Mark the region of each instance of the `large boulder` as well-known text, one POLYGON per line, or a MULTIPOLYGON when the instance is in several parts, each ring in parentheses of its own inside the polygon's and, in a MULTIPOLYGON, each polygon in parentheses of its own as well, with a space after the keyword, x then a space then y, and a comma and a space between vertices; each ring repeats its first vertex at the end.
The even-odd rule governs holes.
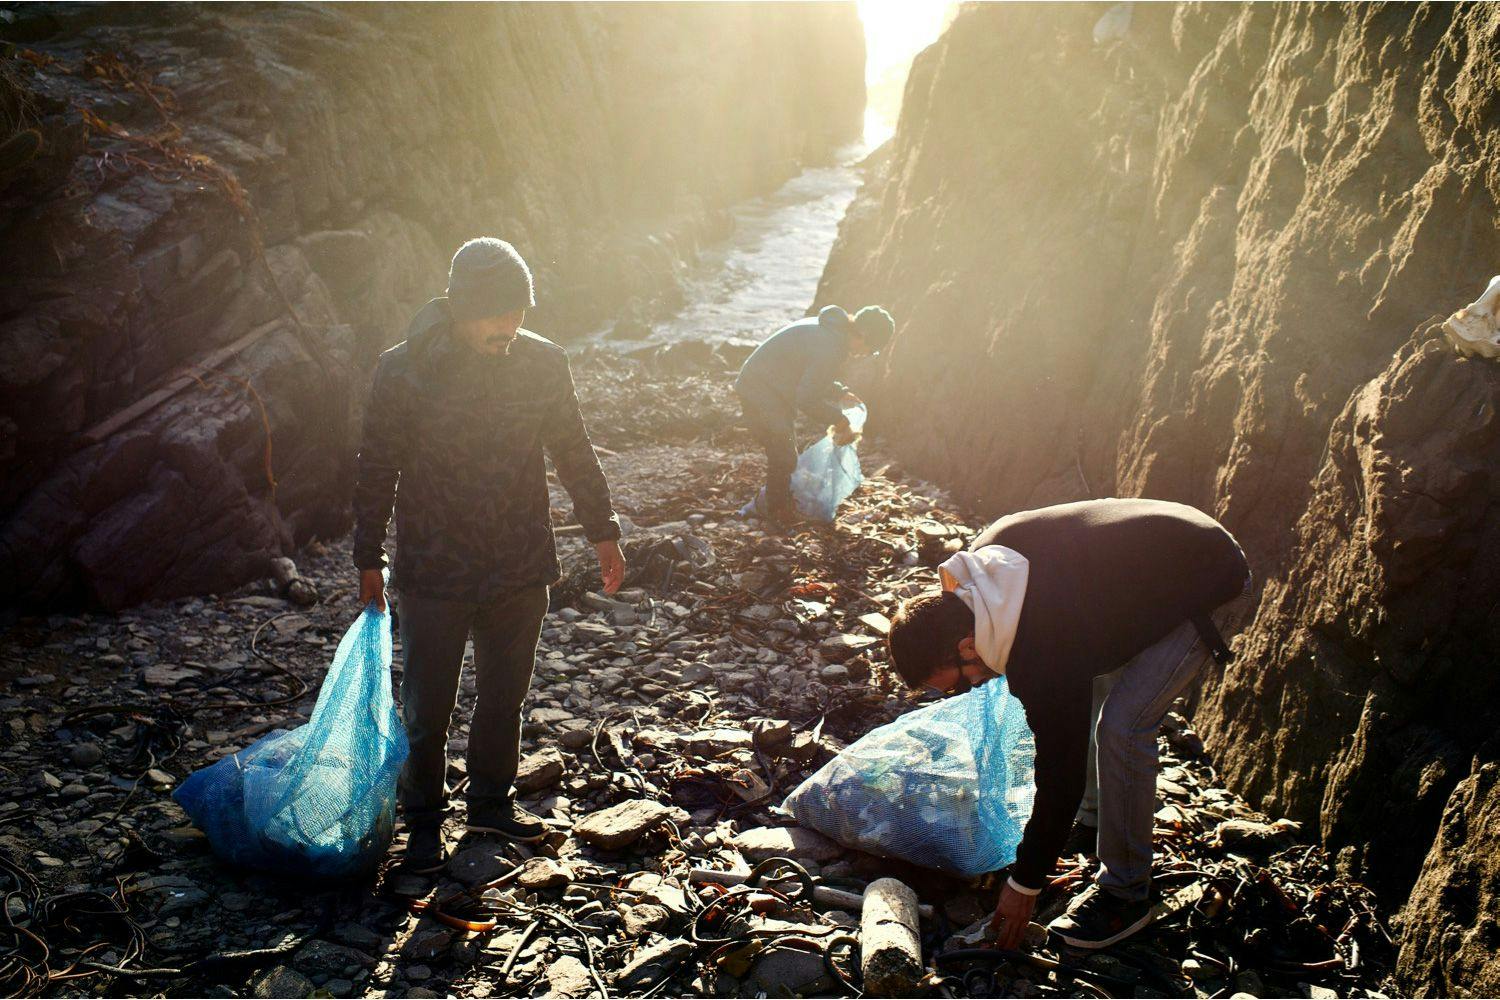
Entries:
POLYGON ((1402 943, 1398 974, 1415 995, 1484 997, 1500 995, 1500 965, 1495 958, 1500 946, 1500 761, 1480 761, 1470 775, 1461 782, 1449 798, 1438 834, 1423 865, 1400 923, 1402 943))

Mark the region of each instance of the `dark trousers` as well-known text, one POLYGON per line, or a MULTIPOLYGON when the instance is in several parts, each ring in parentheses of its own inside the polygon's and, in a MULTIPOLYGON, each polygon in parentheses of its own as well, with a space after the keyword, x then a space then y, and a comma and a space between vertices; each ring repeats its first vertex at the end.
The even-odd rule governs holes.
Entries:
POLYGON ((398 599, 404 666, 401 687, 402 705, 410 751, 401 779, 401 800, 408 826, 439 824, 447 808, 448 792, 446 781, 448 728, 457 698, 466 643, 472 633, 476 690, 467 755, 469 782, 467 797, 470 810, 509 802, 519 760, 520 710, 530 684, 541 627, 548 607, 548 586, 536 585, 515 589, 484 603, 457 602, 401 593, 398 599))
POLYGON ((741 397, 743 418, 754 439, 766 453, 767 464, 765 489, 767 505, 772 513, 783 513, 791 511, 792 503, 790 482, 798 459, 795 438, 795 418, 793 414, 773 412, 751 400, 741 397))

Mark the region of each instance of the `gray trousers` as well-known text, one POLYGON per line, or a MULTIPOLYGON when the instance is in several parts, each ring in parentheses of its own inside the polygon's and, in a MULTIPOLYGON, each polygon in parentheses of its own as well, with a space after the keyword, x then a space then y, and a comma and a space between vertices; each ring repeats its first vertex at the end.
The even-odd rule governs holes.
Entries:
MULTIPOLYGON (((1098 827, 1098 854, 1101 864, 1099 884, 1117 896, 1134 901, 1146 899, 1150 892, 1158 754, 1157 733, 1170 707, 1213 658, 1192 623, 1186 621, 1161 640, 1141 652, 1116 671, 1096 677, 1093 690, 1094 723, 1091 735, 1086 788, 1077 817, 1080 822, 1098 827)), ((1212 619, 1226 641, 1242 627, 1252 606, 1249 581, 1242 595, 1214 610, 1212 619)))
POLYGON ((399 785, 407 826, 440 824, 449 802, 446 782, 448 727, 456 704, 466 644, 472 633, 476 690, 467 755, 469 782, 467 798, 470 809, 509 803, 519 760, 520 710, 529 687, 542 623, 548 607, 549 587, 537 585, 512 590, 484 603, 457 602, 402 593, 398 598, 404 666, 400 694, 410 751, 399 785))

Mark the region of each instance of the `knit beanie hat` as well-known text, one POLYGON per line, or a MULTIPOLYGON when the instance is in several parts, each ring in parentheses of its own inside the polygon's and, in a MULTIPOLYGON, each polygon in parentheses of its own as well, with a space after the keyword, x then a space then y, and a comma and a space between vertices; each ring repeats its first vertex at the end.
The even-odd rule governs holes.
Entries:
POLYGON ((511 244, 492 236, 468 240, 456 252, 451 263, 447 293, 451 315, 457 320, 475 320, 497 316, 535 305, 532 275, 523 259, 511 244))
POLYGON ((894 320, 890 313, 880 306, 870 305, 859 310, 853 318, 854 325, 863 337, 866 344, 872 352, 878 352, 886 346, 894 334, 894 320))
POLYGON ((828 305, 819 310, 818 319, 819 324, 828 328, 842 331, 848 329, 852 321, 846 310, 836 305, 828 305))

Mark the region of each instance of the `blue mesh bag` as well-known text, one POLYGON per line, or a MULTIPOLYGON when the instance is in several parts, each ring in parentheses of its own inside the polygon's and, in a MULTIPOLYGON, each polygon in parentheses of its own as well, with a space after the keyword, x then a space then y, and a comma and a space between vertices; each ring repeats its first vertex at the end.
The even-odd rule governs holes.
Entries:
POLYGON ((907 714, 865 735, 795 789, 783 804, 802 826, 816 830, 848 847, 965 877, 996 871, 1012 863, 1034 800, 1034 740, 1022 705, 1010 694, 1005 677, 996 678, 968 692, 907 714))
POLYGON ((190 774, 173 796, 207 837, 216 853, 232 863, 292 875, 340 878, 371 870, 386 852, 393 834, 397 779, 408 752, 407 737, 394 708, 390 680, 392 645, 390 615, 370 605, 341 639, 309 723, 292 730, 276 730, 242 751, 190 774))
MULTIPOLYGON (((792 494, 801 513, 811 520, 833 521, 839 505, 861 484, 863 478, 855 444, 835 445, 831 434, 826 434, 802 452, 791 479, 792 494)), ((865 423, 866 409, 863 404, 843 410, 853 432, 860 433, 865 423)))

